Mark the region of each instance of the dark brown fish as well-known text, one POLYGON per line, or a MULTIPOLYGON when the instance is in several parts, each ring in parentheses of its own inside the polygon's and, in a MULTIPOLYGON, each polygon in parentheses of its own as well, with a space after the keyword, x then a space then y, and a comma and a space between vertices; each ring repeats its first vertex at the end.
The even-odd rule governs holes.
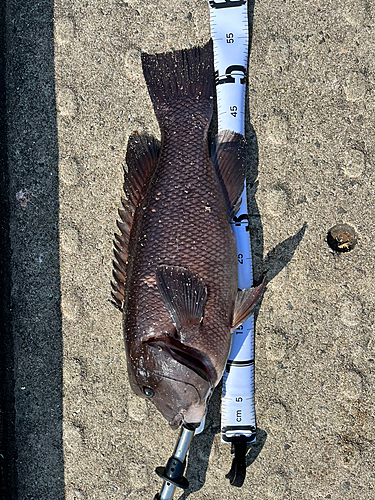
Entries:
POLYGON ((245 171, 245 146, 243 136, 225 130, 215 141, 211 161, 207 139, 207 132, 212 117, 213 97, 213 68, 212 41, 204 47, 163 54, 142 56, 143 71, 161 130, 161 146, 151 137, 135 133, 129 139, 127 154, 128 173, 124 185, 125 196, 118 226, 122 235, 116 235, 113 294, 117 306, 124 311, 124 331, 130 382, 134 392, 153 402, 174 429, 182 423, 193 425, 199 424, 205 413, 207 403, 223 372, 231 343, 231 332, 249 317, 264 286, 237 292, 237 261, 235 240, 229 222, 235 211, 243 186, 245 171))

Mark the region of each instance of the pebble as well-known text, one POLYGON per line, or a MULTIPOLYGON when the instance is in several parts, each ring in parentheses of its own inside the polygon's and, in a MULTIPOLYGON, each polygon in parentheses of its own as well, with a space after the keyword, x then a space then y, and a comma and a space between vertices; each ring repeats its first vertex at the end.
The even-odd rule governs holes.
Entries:
POLYGON ((354 228, 348 224, 344 223, 339 223, 334 226, 328 231, 327 238, 327 242, 331 249, 337 252, 345 253, 350 251, 357 245, 358 239, 354 228))
POLYGON ((363 152, 356 150, 350 149, 345 152, 344 162, 343 167, 344 174, 350 178, 356 178, 360 177, 363 173, 365 168, 365 157, 363 152))
POLYGON ((348 74, 345 80, 344 88, 344 92, 346 97, 348 101, 355 102, 363 99, 365 95, 366 91, 366 79, 364 75, 358 72, 352 72, 348 74))
POLYGON ((57 91, 56 96, 56 104, 57 110, 61 116, 68 118, 74 118, 78 111, 78 104, 77 99, 75 93, 71 88, 65 87, 57 91))
POLYGON ((57 44, 61 45, 72 42, 74 38, 75 30, 73 19, 66 16, 55 19, 54 27, 55 33, 55 39, 57 44))
POLYGON ((73 424, 65 424, 63 432, 64 438, 64 442, 69 451, 75 452, 79 450, 76 449, 79 448, 83 443, 82 437, 82 433, 79 427, 73 424))
POLYGON ((354 327, 360 322, 360 318, 362 313, 362 306, 361 302, 357 299, 353 298, 345 298, 342 302, 340 309, 340 318, 343 324, 350 327, 354 327))

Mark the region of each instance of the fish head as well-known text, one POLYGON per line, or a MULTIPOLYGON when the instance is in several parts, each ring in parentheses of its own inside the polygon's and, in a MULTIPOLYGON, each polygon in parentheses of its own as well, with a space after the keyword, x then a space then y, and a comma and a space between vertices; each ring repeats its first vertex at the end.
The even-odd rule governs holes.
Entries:
POLYGON ((216 373, 209 360, 205 354, 183 345, 177 340, 167 335, 155 338, 148 339, 138 346, 137 352, 130 353, 133 362, 128 364, 128 370, 131 387, 136 394, 154 403, 157 408, 167 420, 172 428, 176 429, 182 424, 193 428, 198 426, 205 415, 208 401, 213 391, 216 378, 216 373), (133 363, 136 358, 137 363, 133 363))

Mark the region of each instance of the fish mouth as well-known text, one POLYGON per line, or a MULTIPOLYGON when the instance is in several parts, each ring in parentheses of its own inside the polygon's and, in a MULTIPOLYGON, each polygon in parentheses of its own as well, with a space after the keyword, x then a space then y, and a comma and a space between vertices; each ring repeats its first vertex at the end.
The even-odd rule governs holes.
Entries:
POLYGON ((200 426, 201 422, 204 417, 206 412, 204 407, 203 411, 198 405, 186 411, 179 412, 169 423, 172 429, 175 430, 182 425, 188 429, 194 431, 200 426), (189 416, 191 421, 185 420, 189 416))
POLYGON ((164 336, 149 338, 143 342, 148 345, 168 352, 171 356, 171 357, 184 366, 193 371, 208 383, 213 385, 217 377, 217 373, 208 356, 199 350, 185 345, 175 338, 169 335, 162 335, 164 336))
POLYGON ((178 413, 169 423, 169 424, 173 431, 174 430, 178 429, 184 422, 183 421, 183 417, 181 413, 178 413))

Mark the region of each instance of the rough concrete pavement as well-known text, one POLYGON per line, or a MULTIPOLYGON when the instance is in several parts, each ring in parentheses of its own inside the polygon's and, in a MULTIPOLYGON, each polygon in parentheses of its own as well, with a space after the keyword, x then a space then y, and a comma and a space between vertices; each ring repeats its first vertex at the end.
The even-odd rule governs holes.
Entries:
MULTIPOLYGON (((173 449, 176 436, 153 407, 132 395, 127 381, 120 315, 109 302, 113 235, 121 195, 127 138, 135 129, 159 134, 140 66, 140 51, 166 51, 201 44, 209 38, 209 15, 206 0, 165 1, 110 0, 106 2, 62 0, 23 3, 7 1, 7 30, 8 160, 10 176, 15 423, 19 499, 99 500, 151 499, 161 486, 153 468, 164 464, 173 449)), ((270 280, 256 319, 256 405, 260 432, 259 449, 248 455, 247 479, 242 489, 231 488, 225 476, 231 465, 230 447, 219 442, 219 392, 213 397, 205 433, 193 441, 187 473, 192 488, 180 498, 215 500, 338 499, 370 500, 375 497, 374 457, 375 307, 374 275, 375 120, 374 5, 364 0, 319 2, 267 0, 250 5, 253 28, 249 70, 249 199, 255 278, 266 272, 270 280), (358 246, 346 254, 333 254, 326 242, 327 230, 340 221, 353 225, 358 235, 358 246)))

